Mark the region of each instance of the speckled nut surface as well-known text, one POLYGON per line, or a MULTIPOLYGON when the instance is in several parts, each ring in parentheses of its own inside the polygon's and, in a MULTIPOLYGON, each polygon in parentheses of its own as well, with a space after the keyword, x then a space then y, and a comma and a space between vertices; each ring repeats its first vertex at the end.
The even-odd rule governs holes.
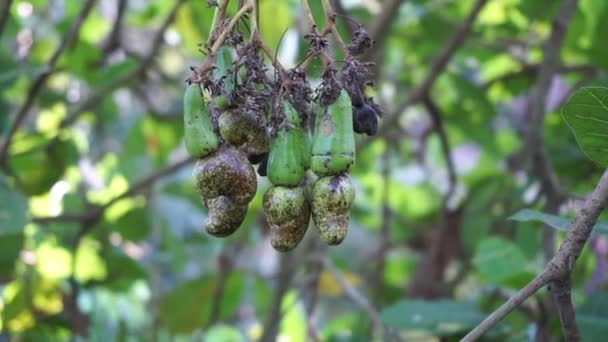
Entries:
POLYGON ((251 201, 255 194, 257 189, 257 178, 254 169, 244 154, 233 147, 228 146, 224 146, 219 149, 205 158, 198 161, 195 166, 193 173, 195 177, 199 194, 203 197, 208 199, 217 197, 223 195, 231 198, 236 204, 245 205, 251 201))
POLYGON ((277 251, 286 252, 291 250, 297 246, 305 235, 310 219, 310 208, 305 196, 305 192, 303 187, 288 187, 276 186, 268 189, 264 196, 263 203, 264 210, 271 229, 271 244, 277 251))
POLYGON ((314 222, 322 239, 327 243, 331 245, 335 245, 341 243, 347 233, 350 214, 350 210, 353 204, 355 196, 355 191, 349 176, 344 174, 320 178, 314 183, 312 191, 312 214, 314 222))
POLYGON ((206 231, 210 234, 217 237, 225 237, 230 235, 237 230, 244 220, 247 212, 247 205, 239 205, 226 196, 220 196, 209 199, 203 199, 203 202, 208 209, 208 217, 205 224, 206 231))
POLYGON ((256 115, 250 111, 229 110, 223 113, 219 119, 219 127, 220 133, 226 142, 236 147, 242 147, 246 150, 248 154, 260 154, 268 151, 269 147, 269 139, 260 115, 256 115))

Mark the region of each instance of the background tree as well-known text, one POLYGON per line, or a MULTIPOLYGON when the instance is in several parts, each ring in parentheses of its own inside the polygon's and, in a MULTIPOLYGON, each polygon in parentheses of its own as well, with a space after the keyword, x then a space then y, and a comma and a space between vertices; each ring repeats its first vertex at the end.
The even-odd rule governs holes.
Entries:
MULTIPOLYGON (((236 23, 236 29, 248 35, 248 20, 259 15, 259 34, 284 68, 293 68, 306 58, 311 17, 321 27, 335 27, 326 19, 330 9, 335 15, 337 33, 348 43, 364 26, 376 43, 362 58, 373 63, 375 87, 369 88, 384 110, 377 137, 357 137, 357 163, 351 173, 357 192, 348 235, 339 247, 327 247, 311 232, 294 252, 280 254, 271 249, 261 198, 269 183, 259 177, 259 190, 238 233, 226 239, 212 238, 200 229, 206 214, 200 203, 191 174, 193 163, 183 144, 182 96, 191 66, 201 65, 212 22, 214 1, 194 0, 151 1, 131 0, 96 1, 4 0, 0 5, 0 249, 0 337, 27 340, 145 340, 274 341, 280 336, 294 341, 451 340, 482 338, 486 340, 601 340, 608 333, 606 284, 607 228, 598 218, 608 196, 604 151, 608 90, 581 86, 603 86, 608 68, 605 44, 608 4, 598 0, 527 1, 523 0, 391 0, 341 1, 317 0, 256 1, 256 11, 236 23)), ((308 79, 318 84, 323 66, 317 61, 308 64, 308 79)), ((231 0, 225 13, 230 18, 249 2, 231 0)), ((333 35, 328 49, 337 57, 344 55, 333 35)))

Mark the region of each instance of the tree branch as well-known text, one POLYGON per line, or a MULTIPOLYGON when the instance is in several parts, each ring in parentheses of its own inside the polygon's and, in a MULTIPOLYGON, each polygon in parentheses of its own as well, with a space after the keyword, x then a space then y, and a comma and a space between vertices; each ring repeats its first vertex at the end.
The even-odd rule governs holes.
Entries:
POLYGON ((435 102, 428 95, 424 97, 423 102, 431 118, 435 130, 439 137, 441 146, 444 156, 448 173, 448 189, 444 197, 444 207, 446 207, 448 202, 455 191, 457 180, 457 176, 455 166, 451 156, 451 149, 443 123, 441 111, 435 102))
POLYGON ((159 180, 175 172, 183 167, 188 165, 195 161, 193 157, 189 157, 179 161, 146 177, 134 184, 125 192, 113 198, 101 206, 95 206, 81 213, 65 213, 57 216, 45 217, 36 217, 32 218, 32 222, 43 225, 49 224, 55 222, 97 222, 102 216, 105 210, 120 200, 136 195, 153 185, 159 180))
MULTIPOLYGON (((541 64, 524 64, 520 70, 509 73, 504 74, 497 77, 489 80, 484 83, 480 88, 487 89, 494 84, 501 82, 506 82, 522 77, 534 78, 538 75, 541 68, 541 64)), ((583 64, 577 65, 559 65, 555 71, 555 72, 560 74, 577 73, 584 73, 594 72, 598 69, 592 65, 583 64)))
POLYGON ((289 254, 280 254, 280 267, 278 272, 276 285, 274 289, 274 294, 270 306, 269 312, 265 320, 262 337, 260 338, 260 342, 275 342, 281 319, 281 309, 283 298, 290 286, 296 269, 294 266, 294 260, 299 260, 294 256, 294 252, 289 254))
POLYGON ((374 336, 382 336, 383 331, 380 319, 380 315, 372 305, 369 300, 356 289, 350 285, 335 266, 327 255, 323 255, 321 260, 325 269, 330 273, 339 286, 343 289, 345 293, 353 302, 357 306, 366 313, 373 325, 374 336))
POLYGON ((119 0, 118 3, 116 16, 113 25, 113 29, 109 35, 107 40, 104 45, 104 52, 106 56, 111 52, 120 47, 120 36, 122 29, 122 25, 125 12, 128 4, 128 0, 119 0))
POLYGON ((373 49, 369 49, 365 54, 363 58, 365 60, 376 60, 376 57, 383 52, 384 43, 389 36, 389 32, 394 20, 399 15, 399 9, 407 0, 388 0, 383 3, 382 10, 371 25, 368 31, 370 35, 375 41, 375 45, 373 49))
POLYGON ((130 72, 124 74, 97 91, 91 94, 85 99, 73 107, 62 121, 59 127, 64 128, 70 126, 85 112, 97 106, 107 95, 111 93, 119 87, 127 85, 141 77, 153 62, 162 44, 165 32, 173 21, 179 8, 186 0, 177 0, 169 15, 165 19, 161 26, 153 38, 153 42, 149 51, 142 59, 138 66, 130 72))
POLYGON ((39 94, 49 77, 55 70, 59 58, 67 47, 71 45, 77 39, 79 32, 81 26, 95 4, 96 0, 86 0, 79 14, 69 31, 54 52, 47 64, 45 69, 33 82, 29 90, 25 101, 16 114, 13 122, 10 127, 4 142, 0 147, 0 166, 5 169, 8 169, 7 160, 9 149, 13 136, 26 118, 35 99, 39 94))
MULTIPOLYGON (((524 132, 525 147, 530 150, 531 171, 541 180, 541 190, 546 196, 545 211, 553 214, 557 212, 561 204, 566 197, 560 187, 558 178, 553 169, 544 145, 544 136, 542 128, 546 112, 546 102, 553 79, 561 64, 561 47, 568 28, 568 24, 576 11, 578 0, 563 0, 552 22, 552 29, 549 37, 546 41, 543 48, 543 60, 539 67, 536 83, 530 93, 527 111, 528 117, 524 132)), ((567 341, 579 341, 574 309, 570 293, 570 272, 564 275, 553 280, 551 296, 558 311, 564 335, 567 341)), ((546 260, 550 260, 554 257, 555 239, 556 234, 554 230, 546 226, 543 235, 543 249, 546 260)))
MULTIPOLYGON (((475 341, 494 326, 509 313, 544 286, 552 282, 568 281, 575 264, 599 216, 608 203, 608 171, 605 171, 597 186, 585 202, 574 221, 570 225, 566 236, 554 258, 549 262, 540 274, 489 316, 468 334, 464 337, 463 342, 475 341)), ((569 298, 561 298, 569 301, 568 310, 561 310, 566 321, 562 323, 565 336, 576 336, 576 332, 572 329, 575 317, 569 298)), ((564 293, 557 293, 558 297, 564 293)))
MULTIPOLYGON (((457 29, 433 63, 427 75, 419 86, 411 92, 407 98, 396 109, 391 116, 387 116, 379 130, 378 135, 386 134, 392 127, 398 126, 398 121, 401 113, 408 107, 422 100, 427 93, 429 92, 435 81, 443 71, 453 56, 465 41, 470 32, 477 17, 483 7, 484 7, 488 0, 477 0, 469 14, 461 26, 457 29)), ((371 140, 367 139, 365 145, 371 140)))

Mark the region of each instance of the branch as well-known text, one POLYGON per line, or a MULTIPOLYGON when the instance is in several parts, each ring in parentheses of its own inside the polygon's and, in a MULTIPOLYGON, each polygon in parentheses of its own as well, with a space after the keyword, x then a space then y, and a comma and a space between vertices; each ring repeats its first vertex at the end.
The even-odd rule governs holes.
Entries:
MULTIPOLYGON (((494 326, 509 313, 544 286, 552 282, 567 282, 578 258, 599 216, 608 203, 608 171, 605 171, 598 184, 579 212, 575 220, 570 225, 566 236, 554 258, 549 262, 541 273, 504 304, 491 314, 475 328, 464 337, 463 342, 475 341, 494 326)), ((565 336, 573 336, 577 333, 572 330, 574 311, 569 311, 559 315, 569 319, 563 324, 565 336), (566 328, 571 329, 566 332, 566 328)), ((558 297, 562 294, 557 292, 558 297)))
MULTIPOLYGON (((520 70, 498 76, 483 83, 481 87, 483 89, 487 89, 491 86, 497 83, 502 82, 507 82, 516 79, 520 77, 527 77, 532 78, 537 77, 541 68, 541 64, 524 64, 520 70)), ((592 65, 582 64, 578 65, 559 65, 555 71, 557 73, 563 74, 572 73, 581 73, 585 74, 587 73, 594 72, 598 69, 592 65)))
POLYGON ((113 29, 109 35, 104 47, 104 52, 106 56, 120 46, 120 35, 122 28, 123 19, 127 8, 128 0, 120 0, 118 1, 116 17, 113 24, 113 29))
POLYGON ((349 284, 327 255, 323 255, 321 260, 325 268, 344 291, 347 296, 362 310, 366 313, 373 325, 374 336, 381 336, 382 332, 382 324, 380 320, 380 315, 372 305, 369 300, 356 289, 349 284))
POLYGON ((156 172, 134 184, 125 192, 113 198, 101 206, 95 206, 81 213, 65 213, 57 216, 47 217, 36 217, 32 218, 32 222, 43 225, 55 222, 97 222, 102 216, 106 209, 118 201, 138 194, 151 186, 161 179, 177 171, 183 167, 192 163, 196 159, 189 157, 156 172))
POLYGON ((454 163, 451 157, 451 149, 443 123, 441 111, 434 101, 427 95, 424 97, 423 102, 432 120, 434 128, 438 135, 446 163, 448 174, 448 189, 444 198, 444 208, 447 207, 447 204, 455 190, 457 181, 457 176, 454 163))
MULTIPOLYGON (((431 66, 427 75, 420 85, 409 94, 402 104, 400 104, 391 116, 386 118, 379 131, 378 135, 386 134, 392 127, 398 126, 398 121, 401 113, 408 107, 422 100, 430 90, 436 80, 443 71, 458 49, 462 46, 470 32, 477 17, 483 7, 484 7, 488 0, 477 0, 469 14, 462 25, 457 30, 446 44, 444 49, 440 53, 431 66)), ((371 140, 367 139, 365 145, 371 140)))
POLYGON ((26 118, 35 99, 39 94, 51 74, 55 71, 56 65, 61 55, 67 47, 71 45, 77 39, 79 32, 81 26, 93 7, 96 0, 86 0, 78 16, 68 32, 55 51, 48 62, 44 71, 35 79, 30 88, 25 101, 18 111, 13 122, 10 127, 4 142, 0 147, 0 166, 5 169, 9 168, 6 163, 10 145, 13 137, 17 130, 26 118))
POLYGON ((350 55, 350 53, 347 46, 343 40, 336 27, 335 22, 336 15, 331 6, 329 0, 322 0, 322 4, 325 15, 326 21, 326 27, 328 27, 345 55, 345 58, 350 55))
POLYGON ((1 37, 5 26, 7 23, 10 17, 10 10, 13 0, 5 0, 5 5, 1 8, 0 9, 0 37, 1 37))
POLYGON ((548 272, 545 270, 506 302, 495 311, 487 317, 476 327, 463 338, 460 342, 468 342, 475 341, 494 326, 509 313, 524 302, 528 298, 537 292, 541 288, 545 286, 549 281, 548 272))
MULTIPOLYGON (((558 178, 553 169, 544 145, 544 136, 542 128, 545 116, 547 99, 554 76, 559 69, 561 62, 561 47, 567 31, 569 23, 577 7, 578 0, 564 0, 553 19, 551 32, 543 47, 543 60, 539 67, 535 86, 531 90, 527 109, 528 117, 524 132, 525 148, 530 150, 531 172, 541 179, 541 190, 546 195, 545 212, 556 213, 566 196, 561 189, 558 178)), ((551 297, 558 310, 563 332, 567 341, 575 341, 579 340, 574 308, 571 297, 570 280, 570 269, 565 275, 553 279, 551 297)), ((555 230, 545 227, 543 234, 543 250, 547 261, 554 258, 555 230)), ((584 241, 588 238, 587 234, 584 241)))
MULTIPOLYGON (((224 42, 228 35, 233 29, 239 21, 246 13, 251 12, 254 8, 253 0, 248 0, 246 4, 242 6, 232 18, 226 27, 224 27, 222 31, 209 49, 207 57, 203 63, 203 64, 193 69, 193 74, 190 76, 189 81, 194 83, 199 82, 204 78, 206 74, 213 70, 214 66, 213 65, 217 52, 224 42)), ((211 28, 214 32, 215 29, 211 28)))
POLYGON ((271 302, 269 312, 265 320, 263 331, 263 334, 259 341, 262 342, 274 342, 276 339, 281 319, 281 309, 283 298, 290 286, 296 269, 294 262, 299 259, 294 256, 294 252, 289 254, 280 254, 279 258, 280 262, 280 267, 278 271, 276 286, 274 290, 274 294, 271 302))
POLYGON ((389 31, 395 19, 399 13, 399 9, 407 0, 386 0, 384 3, 381 11, 369 29, 369 34, 375 41, 375 46, 373 49, 369 49, 364 56, 363 60, 374 60, 376 56, 383 51, 384 44, 389 35, 389 31))
POLYGON ((95 107, 109 94, 119 87, 129 84, 143 75, 153 62, 155 57, 160 49, 162 45, 164 34, 174 19, 180 6, 186 1, 184 0, 177 0, 169 15, 165 19, 161 26, 153 38, 153 42, 149 51, 142 59, 139 65, 133 70, 119 77, 88 97, 71 109, 61 123, 59 127, 65 128, 71 125, 85 112, 95 107))
POLYGON ((382 207, 382 218, 380 232, 380 239, 376 254, 376 266, 374 271, 372 274, 371 285, 373 292, 373 298, 376 305, 380 305, 384 289, 384 274, 386 266, 386 257, 389 249, 390 237, 390 225, 392 217, 392 213, 389 205, 390 193, 390 182, 391 170, 390 165, 391 147, 389 144, 383 156, 383 164, 382 162, 383 172, 382 207))

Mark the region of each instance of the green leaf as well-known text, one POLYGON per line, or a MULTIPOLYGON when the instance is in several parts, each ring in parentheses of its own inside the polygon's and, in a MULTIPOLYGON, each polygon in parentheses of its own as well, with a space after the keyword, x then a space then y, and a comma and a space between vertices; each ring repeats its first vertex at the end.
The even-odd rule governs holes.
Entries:
POLYGON ((482 240, 479 244, 474 257, 473 262, 480 277, 485 281, 499 285, 516 287, 523 285, 534 277, 534 274, 526 271, 527 260, 520 248, 511 241, 496 237, 493 237, 482 240))
POLYGON ((233 327, 226 325, 216 325, 211 327, 206 334, 206 340, 210 341, 227 342, 240 342, 245 341, 245 339, 241 332, 237 329, 233 327))
POLYGON ((0 233, 15 232, 21 231, 27 222, 27 211, 28 207, 27 198, 22 194, 3 182, 0 177, 0 233))
MULTIPOLYGON (((168 329, 175 333, 182 334, 189 333, 204 326, 208 322, 216 292, 216 288, 218 284, 218 278, 214 275, 206 275, 199 278, 184 283, 176 287, 162 298, 160 304, 160 317, 168 329)), ((221 308, 220 317, 225 317, 232 313, 239 305, 244 282, 241 274, 233 273, 227 280, 224 299, 220 305, 221 308)))
POLYGON ((124 254, 116 252, 111 254, 106 258, 107 276, 104 282, 111 289, 118 291, 126 291, 136 280, 149 278, 146 271, 137 261, 124 254))
POLYGON ((149 214, 146 209, 141 208, 137 208, 128 212, 115 223, 116 229, 124 239, 132 241, 140 241, 146 238, 151 228, 151 224, 149 220, 149 214))
MULTIPOLYGON (((508 218, 508 219, 522 222, 535 221, 541 222, 555 229, 566 232, 570 226, 571 220, 565 218, 528 209, 522 209, 508 218)), ((593 229, 592 234, 604 234, 608 233, 608 224, 600 222, 597 222, 593 229)))
POLYGON ((608 334, 608 293, 600 293, 587 298, 586 303, 576 310, 576 319, 579 326, 579 330, 583 341, 603 341, 608 334))
POLYGON ((440 335, 445 335, 468 331, 484 319, 484 314, 479 311, 472 303, 460 302, 448 300, 429 301, 417 300, 404 300, 390 306, 385 309, 381 312, 381 320, 386 326, 407 330, 425 330, 440 335))
POLYGON ((576 91, 565 105, 562 112, 562 116, 564 120, 572 130, 580 147, 589 159, 604 167, 608 167, 608 88, 594 87, 589 87, 576 91))
POLYGON ((0 234, 0 277, 10 276, 14 271, 14 266, 15 262, 19 256, 23 244, 24 236, 20 231, 16 233, 12 233, 0 234))

